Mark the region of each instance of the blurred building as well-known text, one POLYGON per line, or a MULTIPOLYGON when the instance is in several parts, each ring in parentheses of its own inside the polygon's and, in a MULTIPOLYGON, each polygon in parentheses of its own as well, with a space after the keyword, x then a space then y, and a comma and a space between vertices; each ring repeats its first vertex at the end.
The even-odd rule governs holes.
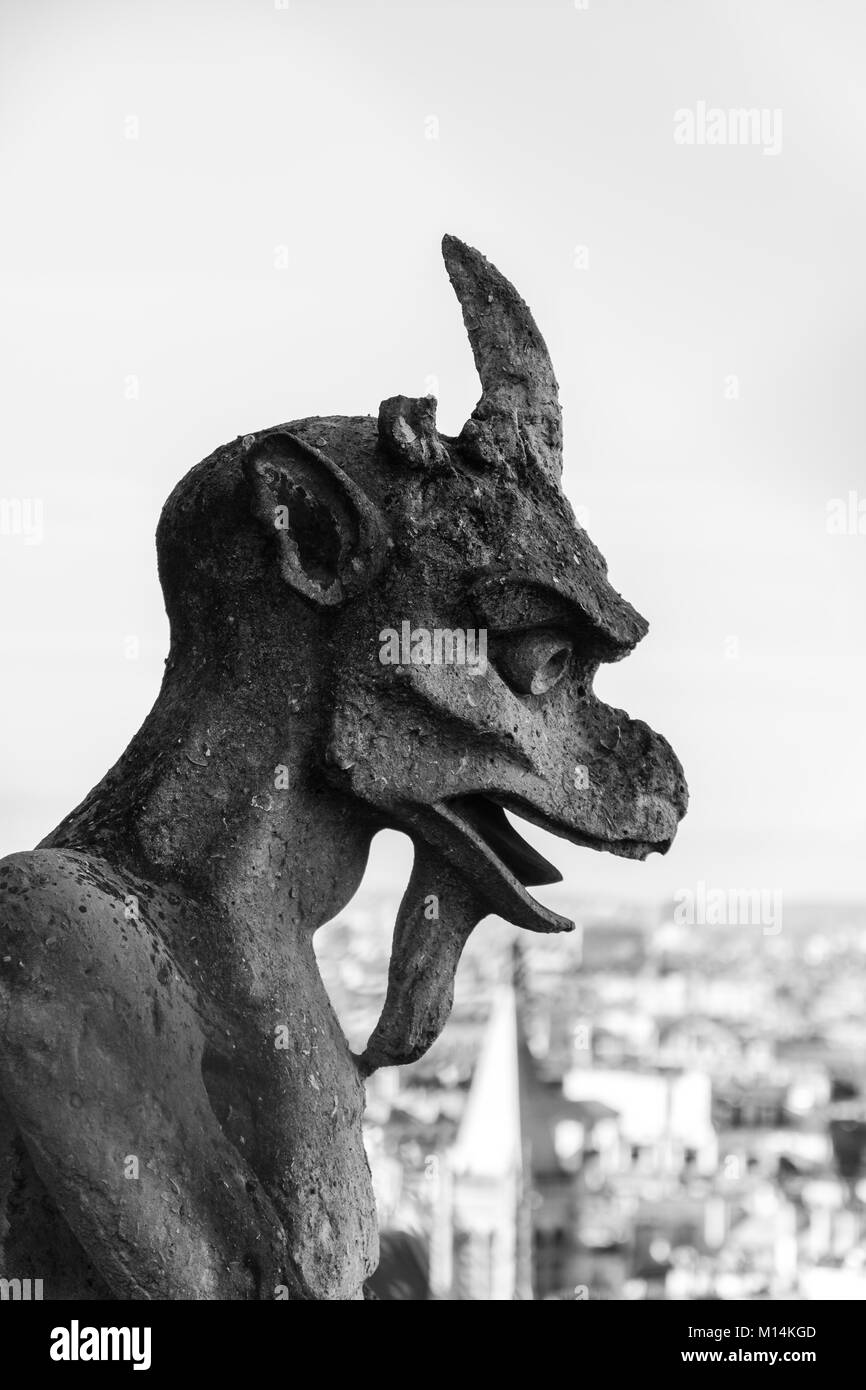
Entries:
POLYGON ((447 1195, 452 1249, 431 1276, 439 1296, 475 1300, 503 1300, 544 1298, 573 1290, 578 1270, 577 1231, 578 1173, 582 1154, 596 1151, 597 1136, 616 1117, 613 1109, 598 1101, 569 1101, 558 1084, 544 1079, 527 1043, 519 982, 511 980, 497 988, 458 1135, 448 1160, 450 1178, 447 1195))
MULTIPOLYGON (((494 919, 470 941, 458 977, 454 1014, 439 1041, 414 1067, 377 1074, 368 1084, 367 1141, 383 1236, 383 1261, 376 1287, 380 1297, 471 1300, 556 1299, 854 1299, 866 1296, 866 1073, 856 1012, 866 986, 866 914, 825 908, 815 917, 786 909, 786 930, 774 937, 703 928, 696 935, 662 921, 595 912, 589 933, 527 939, 515 959, 509 929, 494 919)), ((333 954, 331 994, 368 1028, 378 1006, 388 947, 383 934, 356 953, 348 927, 333 954)))

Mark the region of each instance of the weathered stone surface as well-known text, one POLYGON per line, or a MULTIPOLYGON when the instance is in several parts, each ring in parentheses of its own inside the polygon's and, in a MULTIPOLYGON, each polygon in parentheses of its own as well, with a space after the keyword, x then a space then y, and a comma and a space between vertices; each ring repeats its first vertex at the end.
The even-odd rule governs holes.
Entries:
POLYGON ((516 291, 477 252, 448 237, 443 248, 481 376, 483 397, 457 440, 437 433, 433 399, 388 398, 378 417, 305 419, 233 441, 193 469, 169 497, 158 528, 159 566, 172 633, 162 690, 144 725, 110 773, 39 847, 0 864, 0 1238, 6 1277, 43 1277, 48 1297, 357 1299, 377 1257, 373 1199, 362 1141, 363 1077, 378 1066, 415 1060, 437 1036, 447 1017, 459 955, 474 925, 491 910, 532 931, 570 927, 526 890, 559 876, 507 823, 506 807, 579 844, 637 858, 668 847, 687 802, 682 771, 668 744, 644 724, 596 700, 591 685, 598 664, 627 654, 647 624, 609 585, 605 564, 560 493, 561 424, 554 377, 542 338, 516 291), (351 1055, 320 980, 312 949, 313 932, 342 909, 360 883, 373 833, 389 825, 410 833, 417 859, 396 926, 385 1008, 362 1059, 351 1055), (484 630, 488 661, 459 659, 480 655, 466 640, 484 630))

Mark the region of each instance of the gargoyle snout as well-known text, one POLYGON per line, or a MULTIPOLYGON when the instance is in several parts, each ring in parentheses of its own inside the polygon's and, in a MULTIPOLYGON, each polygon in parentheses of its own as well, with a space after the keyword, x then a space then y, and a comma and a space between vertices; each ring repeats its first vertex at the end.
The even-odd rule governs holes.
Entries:
MULTIPOLYGON (((605 717, 595 730, 593 757, 586 770, 586 789, 590 792, 595 781, 599 817, 605 827, 605 837, 613 841, 633 841, 651 847, 668 848, 687 809, 688 793, 683 768, 670 743, 642 720, 632 719, 622 711, 602 706, 605 717)), ((578 800, 583 793, 579 776, 576 782, 578 800)))

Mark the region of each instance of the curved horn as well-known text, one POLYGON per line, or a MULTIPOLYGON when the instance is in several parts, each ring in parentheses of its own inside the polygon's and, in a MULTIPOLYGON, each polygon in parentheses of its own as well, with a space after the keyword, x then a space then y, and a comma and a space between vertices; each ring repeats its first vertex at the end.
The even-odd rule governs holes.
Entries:
POLYGON ((558 485, 562 469, 562 421, 557 384, 546 346, 528 308, 507 279, 475 249, 446 234, 441 247, 449 276, 458 298, 484 393, 460 435, 460 444, 485 465, 500 466, 529 458, 554 485, 558 485))

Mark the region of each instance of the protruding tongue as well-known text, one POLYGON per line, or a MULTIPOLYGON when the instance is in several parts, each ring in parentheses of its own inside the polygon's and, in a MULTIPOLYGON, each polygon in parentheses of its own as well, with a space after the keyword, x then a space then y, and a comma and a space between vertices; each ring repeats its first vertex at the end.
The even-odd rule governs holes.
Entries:
POLYGON ((466 880, 429 846, 418 846, 412 875, 402 902, 395 927, 385 1005, 358 1065, 366 1076, 382 1066, 409 1064, 425 1053, 440 1034, 450 1014, 453 998, 454 980, 461 953, 473 928, 490 909, 467 888, 466 880))

